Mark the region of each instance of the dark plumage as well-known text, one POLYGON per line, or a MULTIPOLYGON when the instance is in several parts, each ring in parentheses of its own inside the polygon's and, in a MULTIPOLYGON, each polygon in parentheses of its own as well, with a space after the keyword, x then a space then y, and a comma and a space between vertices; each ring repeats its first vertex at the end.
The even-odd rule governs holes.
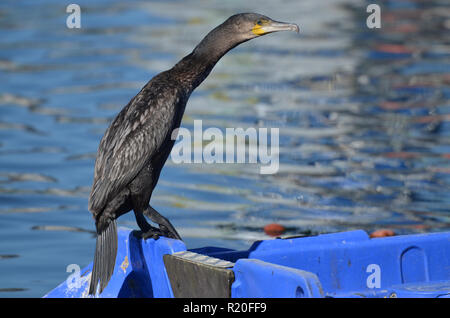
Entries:
POLYGON ((186 104, 193 90, 207 77, 218 60, 231 49, 239 44, 264 34, 286 30, 298 31, 298 25, 276 22, 265 16, 253 13, 245 13, 232 16, 209 33, 190 54, 185 57, 172 68, 157 75, 145 85, 142 89, 120 112, 106 131, 99 145, 95 167, 94 180, 89 200, 89 209, 94 216, 97 232, 97 241, 89 294, 94 294, 100 282, 100 294, 106 286, 113 272, 117 250, 117 238, 116 219, 123 214, 133 210, 138 224, 145 238, 151 237, 156 238, 160 235, 181 239, 172 224, 149 205, 150 198, 159 178, 161 170, 175 142, 171 138, 172 131, 180 126, 186 104), (159 228, 152 227, 147 222, 144 215, 157 224, 159 228))

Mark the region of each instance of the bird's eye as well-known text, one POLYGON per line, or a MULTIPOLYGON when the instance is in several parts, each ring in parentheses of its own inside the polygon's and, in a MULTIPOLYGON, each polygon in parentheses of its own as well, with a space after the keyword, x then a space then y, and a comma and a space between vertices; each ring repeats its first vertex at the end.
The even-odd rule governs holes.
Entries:
POLYGON ((255 23, 258 25, 262 25, 262 20, 259 20, 255 23))

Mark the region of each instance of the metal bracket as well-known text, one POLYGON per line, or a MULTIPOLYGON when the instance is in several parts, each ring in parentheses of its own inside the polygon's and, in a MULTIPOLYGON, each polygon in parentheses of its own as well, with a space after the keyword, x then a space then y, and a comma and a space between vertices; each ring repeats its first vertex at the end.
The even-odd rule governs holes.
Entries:
POLYGON ((231 297, 231 286, 234 280, 234 274, 231 269, 234 265, 234 263, 220 259, 188 251, 176 252, 178 253, 164 255, 163 258, 167 274, 168 274, 174 297, 185 298, 227 298, 231 297))

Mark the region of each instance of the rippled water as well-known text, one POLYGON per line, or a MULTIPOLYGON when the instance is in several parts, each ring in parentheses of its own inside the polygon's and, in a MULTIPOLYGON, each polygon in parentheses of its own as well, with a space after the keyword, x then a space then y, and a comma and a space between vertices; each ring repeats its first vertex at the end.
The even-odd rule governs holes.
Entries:
MULTIPOLYGON (((168 68, 189 52, 209 30, 235 12, 256 11, 280 20, 297 22, 302 34, 284 33, 272 35, 243 44, 221 60, 211 75, 191 97, 183 122, 184 127, 192 129, 194 120, 203 119, 203 127, 280 127, 280 171, 274 175, 262 175, 247 165, 213 164, 178 164, 168 161, 152 199, 153 205, 174 223, 189 248, 212 245, 234 248, 247 248, 253 240, 268 238, 261 229, 268 223, 282 223, 287 229, 286 235, 318 233, 362 229, 390 228, 399 234, 450 230, 450 38, 450 6, 443 1, 377 1, 382 5, 382 29, 372 31, 365 26, 367 1, 275 1, 262 5, 260 1, 127 1, 76 1, 82 8, 82 29, 66 29, 65 4, 55 0, 31 1, 0 1, 0 297, 40 297, 67 277, 66 266, 73 263, 84 266, 92 261, 94 245, 94 225, 87 207, 96 150, 100 139, 109 122, 152 76, 168 68)), ((136 228, 132 214, 120 218, 119 225, 136 228)))

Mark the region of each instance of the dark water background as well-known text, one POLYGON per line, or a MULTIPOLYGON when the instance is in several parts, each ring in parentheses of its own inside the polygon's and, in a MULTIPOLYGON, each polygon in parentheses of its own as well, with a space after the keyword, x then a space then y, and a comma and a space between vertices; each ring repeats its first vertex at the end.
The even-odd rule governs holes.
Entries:
MULTIPOLYGON (((282 223, 287 229, 286 234, 311 234, 359 229, 370 231, 388 227, 398 234, 450 231, 450 4, 446 1, 376 1, 382 8, 382 29, 372 30, 366 27, 368 1, 272 1, 266 4, 256 1, 77 1, 82 10, 82 29, 67 29, 66 3, 57 0, 23 1, 2 0, 0 4, 0 297, 40 297, 67 278, 66 266, 73 263, 84 266, 92 261, 94 245, 94 225, 87 207, 96 150, 100 139, 109 122, 152 76, 170 67, 191 50, 208 31, 234 13, 252 11, 266 14, 276 19, 300 24, 301 34, 281 33, 248 42, 229 53, 191 98, 183 122, 184 127, 192 129, 194 119, 203 119, 203 127, 280 127, 280 171, 274 175, 261 175, 246 165, 200 165, 167 163, 152 199, 152 204, 174 223, 189 248, 211 245, 240 249, 247 248, 254 240, 270 238, 261 229, 268 223, 282 223)), ((119 225, 136 228, 132 214, 120 218, 119 225)))

